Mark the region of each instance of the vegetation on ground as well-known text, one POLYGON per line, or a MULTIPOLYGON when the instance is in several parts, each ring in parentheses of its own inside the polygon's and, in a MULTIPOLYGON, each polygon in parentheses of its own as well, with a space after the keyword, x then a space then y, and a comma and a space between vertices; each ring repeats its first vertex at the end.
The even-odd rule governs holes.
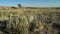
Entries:
POLYGON ((2 9, 2 10, 0 10, 0 31, 1 31, 7 34, 60 34, 60 9, 57 9, 57 8, 37 8, 37 9, 31 9, 31 8, 17 8, 17 7, 12 7, 7 9, 2 9), (15 10, 14 8, 16 8, 15 10), (13 8, 13 9, 12 9, 13 8), (9 9, 9 10, 8 10, 9 9))

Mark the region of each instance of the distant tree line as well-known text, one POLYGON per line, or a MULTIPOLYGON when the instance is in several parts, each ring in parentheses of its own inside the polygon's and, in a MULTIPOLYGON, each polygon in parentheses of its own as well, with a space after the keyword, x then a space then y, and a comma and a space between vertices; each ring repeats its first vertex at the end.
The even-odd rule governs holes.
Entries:
MULTIPOLYGON (((21 8, 23 6, 21 4, 17 4, 18 8, 21 8)), ((17 9, 16 7, 12 7, 10 8, 17 9)))

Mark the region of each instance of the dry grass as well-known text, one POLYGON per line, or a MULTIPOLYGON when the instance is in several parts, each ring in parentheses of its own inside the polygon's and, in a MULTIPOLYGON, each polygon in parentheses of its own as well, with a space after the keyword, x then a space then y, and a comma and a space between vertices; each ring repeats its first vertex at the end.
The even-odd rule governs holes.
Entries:
MULTIPOLYGON (((55 32, 52 27, 53 23, 58 22, 58 19, 60 16, 60 9, 52 8, 50 9, 49 7, 48 9, 46 8, 33 9, 27 8, 29 9, 25 8, 16 8, 18 9, 6 8, 8 9, 3 9, 1 10, 0 8, 0 21, 8 21, 6 23, 6 31, 10 34, 28 34, 32 33, 37 34, 45 34, 45 33, 49 34, 50 32, 50 34, 55 33, 55 32), (30 28, 31 30, 29 30, 30 28), (49 20, 50 20, 50 21, 49 22, 49 20), (32 24, 34 25, 31 25, 32 24), (32 28, 33 29, 31 29, 31 28, 32 28), (53 32, 52 33, 52 31, 53 31, 53 32)), ((58 32, 58 29, 56 29, 57 30, 58 32)), ((3 22, 0 22, 1 23, 3 22)), ((59 24, 60 23, 58 23, 58 24, 59 24)), ((59 31, 60 31, 60 30, 59 30, 59 31)))

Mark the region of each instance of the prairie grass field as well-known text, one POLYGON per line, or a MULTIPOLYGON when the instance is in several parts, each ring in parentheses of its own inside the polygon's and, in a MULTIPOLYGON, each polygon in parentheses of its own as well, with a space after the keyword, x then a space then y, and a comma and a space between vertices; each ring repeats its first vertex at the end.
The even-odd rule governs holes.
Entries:
POLYGON ((34 8, 30 7, 32 8, 28 7, 30 8, 26 7, 19 8, 15 7, 8 7, 10 8, 4 7, 6 8, 2 7, 4 8, 0 8, 0 34, 60 34, 60 8, 34 8))

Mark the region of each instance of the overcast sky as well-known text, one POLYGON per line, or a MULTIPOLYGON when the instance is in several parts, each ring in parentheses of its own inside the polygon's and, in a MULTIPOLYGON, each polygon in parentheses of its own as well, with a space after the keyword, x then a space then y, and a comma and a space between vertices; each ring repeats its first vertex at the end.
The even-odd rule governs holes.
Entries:
POLYGON ((17 4, 21 4, 22 6, 35 7, 60 7, 60 0, 0 0, 0 6, 17 6, 17 4))

